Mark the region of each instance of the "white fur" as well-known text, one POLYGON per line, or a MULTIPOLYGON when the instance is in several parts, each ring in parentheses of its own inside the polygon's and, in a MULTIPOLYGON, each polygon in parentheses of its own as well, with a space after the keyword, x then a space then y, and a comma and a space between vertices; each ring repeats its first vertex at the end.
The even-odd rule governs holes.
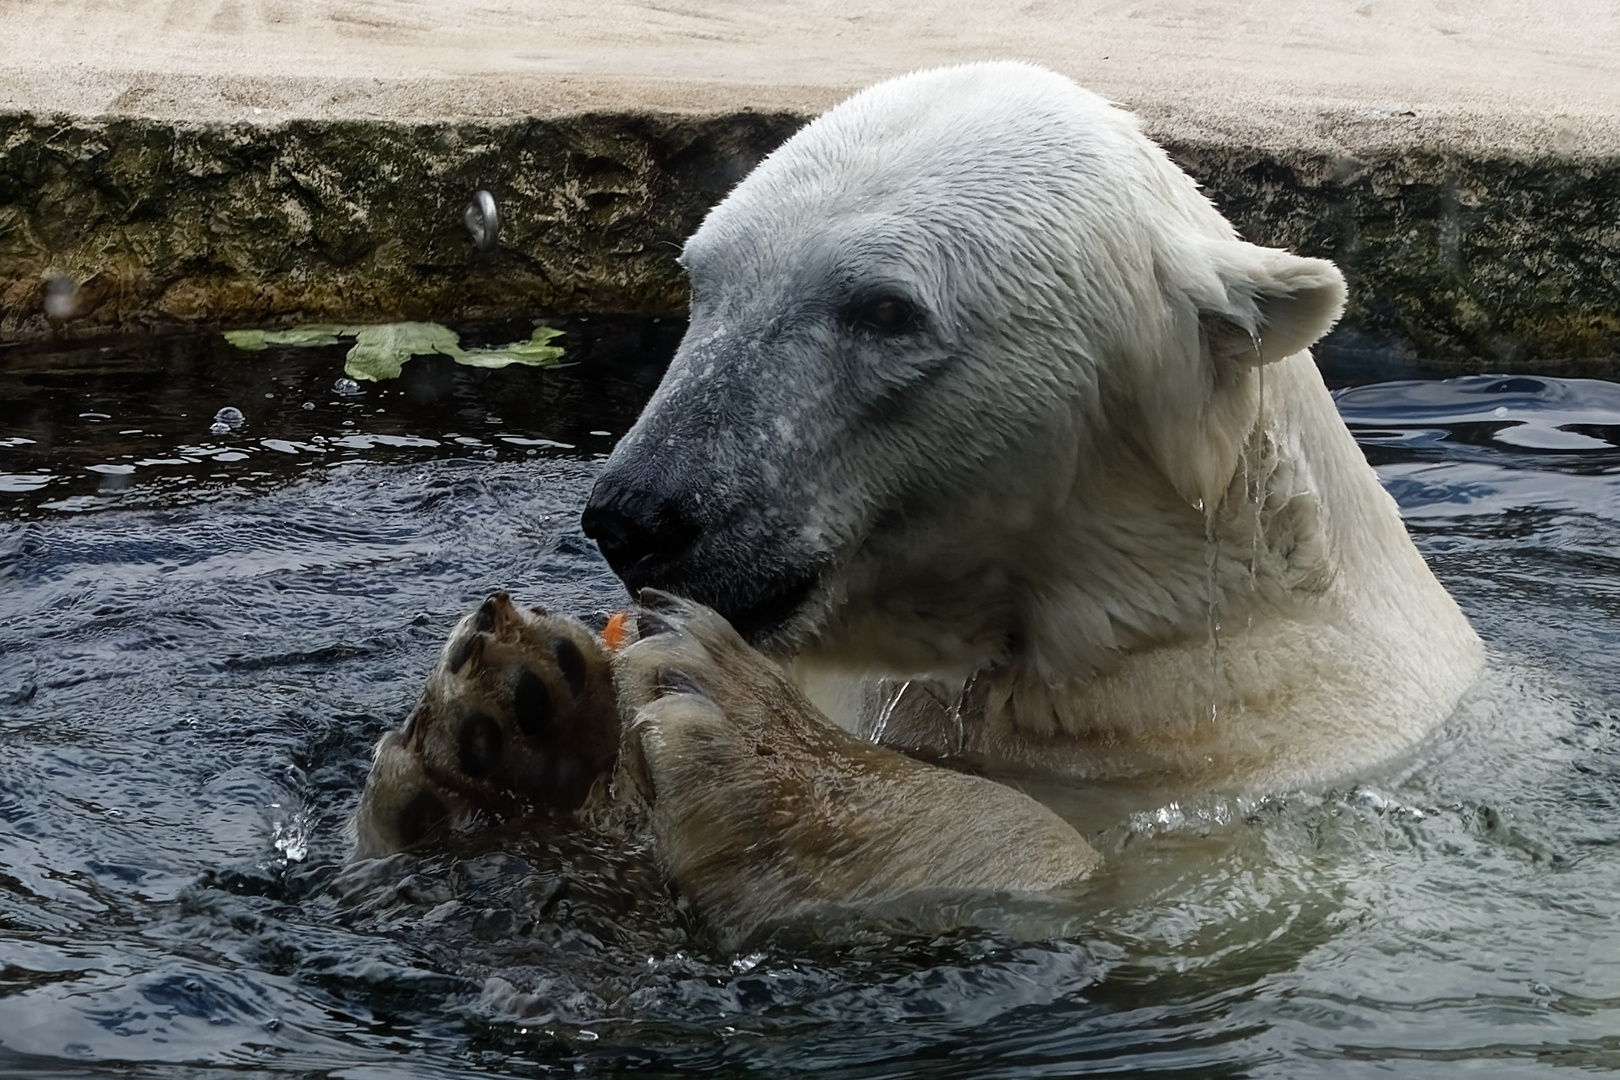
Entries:
POLYGON ((1477 638, 1409 541, 1398 514, 1337 415, 1306 348, 1340 315, 1346 288, 1331 263, 1247 244, 1130 117, 1057 74, 1019 63, 988 63, 916 73, 866 90, 815 121, 777 151, 712 212, 683 254, 694 285, 692 331, 664 384, 609 466, 703 456, 700 506, 715 508, 705 558, 739 551, 734 565, 762 576, 801 565, 824 566, 816 592, 774 641, 812 693, 853 672, 961 680, 984 673, 957 741, 989 765, 1018 764, 1080 776, 1264 788, 1327 782, 1408 749, 1447 714, 1482 663, 1477 638), (927 320, 919 333, 874 336, 837 321, 844 298, 887 287, 914 299, 927 320))

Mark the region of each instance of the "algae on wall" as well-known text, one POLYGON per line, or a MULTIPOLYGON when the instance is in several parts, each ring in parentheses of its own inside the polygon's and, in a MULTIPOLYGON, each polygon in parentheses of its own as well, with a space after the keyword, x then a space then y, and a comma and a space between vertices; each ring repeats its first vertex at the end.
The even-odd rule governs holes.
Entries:
POLYGON ((704 211, 801 122, 794 117, 748 113, 708 119, 608 115, 496 124, 412 125, 376 122, 292 122, 271 126, 175 125, 143 119, 82 120, 10 115, 0 122, 0 337, 40 336, 51 331, 52 316, 71 331, 222 323, 458 319, 533 313, 620 312, 668 313, 685 309, 685 286, 673 257, 704 211), (493 192, 502 216, 501 246, 488 254, 474 250, 463 222, 463 207, 480 188, 493 192))
MULTIPOLYGON (((739 113, 712 117, 606 114, 505 123, 419 124, 302 121, 273 125, 179 125, 149 120, 0 116, 0 338, 166 327, 409 320, 449 321, 534 313, 684 313, 685 284, 673 258, 706 209, 805 120, 788 114, 739 113), (503 222, 499 249, 479 253, 467 237, 461 210, 480 187, 494 192, 503 222)), ((1620 358, 1620 160, 1600 158, 1485 159, 1418 150, 1366 152, 1354 158, 1202 144, 1168 146, 1249 240, 1336 259, 1351 282, 1350 331, 1459 369, 1620 358)))
POLYGON ((1351 292, 1344 322, 1352 330, 1388 342, 1426 360, 1472 369, 1533 366, 1537 361, 1592 361, 1595 368, 1620 361, 1620 159, 1547 156, 1536 160, 1476 158, 1418 150, 1386 151, 1333 159, 1321 155, 1268 153, 1201 146, 1170 146, 1171 155, 1204 183, 1206 191, 1246 237, 1257 242, 1333 259, 1346 274, 1351 292))

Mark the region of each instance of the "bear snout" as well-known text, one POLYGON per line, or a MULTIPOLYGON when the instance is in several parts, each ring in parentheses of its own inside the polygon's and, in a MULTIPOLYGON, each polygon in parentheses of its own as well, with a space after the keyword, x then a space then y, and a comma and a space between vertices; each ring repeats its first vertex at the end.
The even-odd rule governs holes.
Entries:
POLYGON ((604 557, 632 594, 649 585, 662 583, 656 572, 660 566, 667 567, 679 561, 702 535, 703 528, 681 498, 646 489, 618 485, 606 476, 596 483, 580 520, 584 533, 596 542, 604 557))

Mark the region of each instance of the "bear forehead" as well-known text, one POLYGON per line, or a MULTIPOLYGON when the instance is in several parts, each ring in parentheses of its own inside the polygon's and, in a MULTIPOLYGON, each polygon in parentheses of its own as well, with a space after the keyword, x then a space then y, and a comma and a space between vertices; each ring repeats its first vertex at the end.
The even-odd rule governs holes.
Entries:
POLYGON ((1064 77, 1023 63, 989 63, 924 71, 876 85, 820 116, 760 165, 748 182, 775 189, 773 196, 814 197, 836 181, 838 195, 852 192, 883 197, 887 202, 933 183, 947 183, 956 199, 996 197, 997 180, 1050 177, 1054 174, 1130 173, 1137 162, 1130 149, 1149 146, 1132 117, 1064 77))
POLYGON ((786 242, 801 254, 816 247, 830 255, 852 249, 904 251, 909 244, 955 246, 951 241, 972 219, 1023 218, 1032 238, 1076 233, 1054 226, 1081 217, 1094 219, 1086 231, 1094 238, 1152 218, 1113 205, 1123 199, 1203 203, 1193 187, 1139 130, 1134 118, 1054 72, 1018 62, 988 62, 919 72, 871 87, 815 120, 776 151, 712 211, 687 243, 681 262, 694 273, 717 261, 735 266, 739 258, 773 262, 786 242))

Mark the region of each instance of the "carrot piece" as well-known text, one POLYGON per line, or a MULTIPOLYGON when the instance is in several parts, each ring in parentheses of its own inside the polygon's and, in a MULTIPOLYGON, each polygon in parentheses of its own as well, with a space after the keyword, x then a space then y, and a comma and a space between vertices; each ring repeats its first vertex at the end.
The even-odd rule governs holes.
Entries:
POLYGON ((629 633, 629 614, 625 612, 617 612, 611 616, 602 633, 604 643, 610 652, 620 651, 628 643, 629 633))

